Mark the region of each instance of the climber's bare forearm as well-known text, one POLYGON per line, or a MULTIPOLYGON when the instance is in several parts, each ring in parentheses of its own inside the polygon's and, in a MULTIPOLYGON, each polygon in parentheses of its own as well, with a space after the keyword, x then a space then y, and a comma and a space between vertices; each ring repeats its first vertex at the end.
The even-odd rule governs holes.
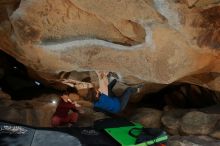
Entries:
POLYGON ((99 89, 98 90, 102 93, 106 95, 108 95, 108 79, 107 74, 109 73, 105 72, 97 72, 99 83, 99 89))
POLYGON ((83 107, 93 108, 93 103, 89 101, 81 100, 77 101, 77 103, 81 105, 83 107))

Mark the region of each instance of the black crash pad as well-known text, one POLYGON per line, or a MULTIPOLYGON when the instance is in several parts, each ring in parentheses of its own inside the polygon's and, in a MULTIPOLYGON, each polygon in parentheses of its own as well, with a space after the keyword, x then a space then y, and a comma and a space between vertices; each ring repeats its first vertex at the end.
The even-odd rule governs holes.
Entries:
POLYGON ((91 146, 89 145, 96 146, 116 146, 119 144, 116 142, 103 131, 98 131, 91 127, 72 127, 50 128, 39 128, 27 126, 5 122, 0 122, 0 146, 91 146))

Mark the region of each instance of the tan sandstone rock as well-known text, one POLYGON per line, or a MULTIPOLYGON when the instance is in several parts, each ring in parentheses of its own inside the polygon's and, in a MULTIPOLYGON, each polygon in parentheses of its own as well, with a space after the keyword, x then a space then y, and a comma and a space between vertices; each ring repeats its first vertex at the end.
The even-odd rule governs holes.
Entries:
MULTIPOLYGON (((201 0, 197 1, 183 0, 177 1, 169 0, 165 1, 161 0, 152 0, 148 1, 144 0, 135 1, 131 0, 124 0, 120 1, 112 0, 107 1, 89 0, 21 0, 20 5, 17 5, 18 1, 5 2, 0 4, 5 9, 1 9, 2 13, 0 27, 0 49, 6 52, 33 70, 42 78, 46 79, 50 84, 52 80, 59 78, 59 73, 75 71, 82 72, 87 71, 104 70, 116 72, 119 76, 121 82, 128 84, 135 84, 143 82, 147 84, 169 84, 176 81, 188 82, 216 90, 220 90, 220 55, 219 50, 220 46, 219 27, 220 17, 219 15, 220 7, 217 0, 207 1, 201 0)), ((150 91, 145 87, 145 93, 150 91)))

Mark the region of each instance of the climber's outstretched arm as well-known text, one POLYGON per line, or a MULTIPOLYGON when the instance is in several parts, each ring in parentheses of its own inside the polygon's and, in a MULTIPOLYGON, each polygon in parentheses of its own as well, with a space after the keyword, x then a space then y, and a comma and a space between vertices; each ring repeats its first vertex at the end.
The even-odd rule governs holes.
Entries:
POLYGON ((108 75, 109 72, 99 71, 95 72, 97 73, 99 82, 99 90, 98 88, 99 92, 100 92, 108 96, 108 84, 109 84, 107 75, 108 75))

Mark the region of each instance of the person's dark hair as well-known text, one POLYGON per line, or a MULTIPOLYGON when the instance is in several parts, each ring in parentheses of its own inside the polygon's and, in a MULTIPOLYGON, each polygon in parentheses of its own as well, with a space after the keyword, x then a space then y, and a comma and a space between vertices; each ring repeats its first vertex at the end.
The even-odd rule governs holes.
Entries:
POLYGON ((71 93, 78 93, 77 89, 73 87, 68 86, 66 89, 66 90, 63 91, 63 94, 65 94, 69 95, 71 93))
POLYGON ((88 91, 88 93, 86 97, 86 99, 90 101, 94 101, 98 100, 96 96, 97 94, 97 92, 95 88, 90 88, 88 91))

